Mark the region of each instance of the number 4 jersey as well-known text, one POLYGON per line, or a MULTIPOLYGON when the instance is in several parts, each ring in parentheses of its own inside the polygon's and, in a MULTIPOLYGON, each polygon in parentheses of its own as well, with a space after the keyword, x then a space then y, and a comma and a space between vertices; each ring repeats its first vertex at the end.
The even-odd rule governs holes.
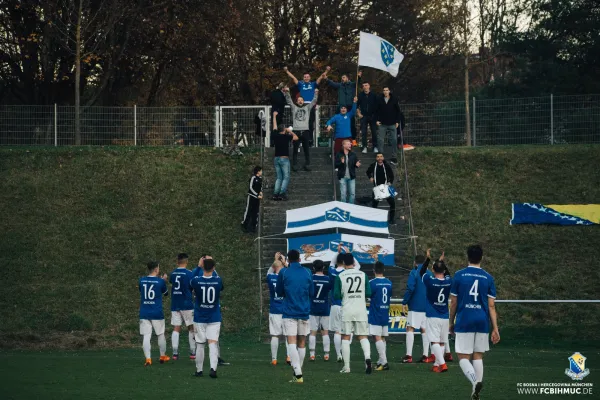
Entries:
POLYGON ((208 323, 221 322, 220 298, 220 294, 224 287, 221 278, 218 276, 214 276, 207 277, 202 275, 196 277, 191 280, 190 285, 195 294, 194 321, 196 323, 208 323))
POLYGON ((164 316, 162 298, 168 291, 166 283, 162 278, 155 276, 146 276, 139 279, 140 301, 140 319, 151 320, 163 320, 164 316))
POLYGON ((337 276, 334 290, 335 290, 334 297, 342 300, 342 321, 347 322, 353 321, 368 322, 368 316, 366 306, 366 298, 371 296, 371 288, 368 282, 368 277, 364 272, 351 268, 343 271, 337 276))
POLYGON ((470 332, 489 333, 490 328, 489 323, 490 317, 488 303, 488 298, 496 298, 496 289, 493 277, 481 268, 472 266, 469 266, 456 272, 450 291, 451 295, 457 296, 457 309, 455 325, 455 332, 470 332))

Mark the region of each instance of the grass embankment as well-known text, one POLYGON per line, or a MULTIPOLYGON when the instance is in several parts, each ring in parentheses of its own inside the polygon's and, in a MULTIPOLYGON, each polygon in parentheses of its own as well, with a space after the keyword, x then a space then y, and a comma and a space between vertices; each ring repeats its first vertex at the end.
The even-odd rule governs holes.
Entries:
MULTIPOLYGON (((519 146, 466 149, 458 148, 420 148, 408 154, 407 159, 415 228, 420 249, 432 246, 436 255, 444 248, 452 270, 456 270, 466 262, 465 248, 471 243, 481 243, 484 249, 484 268, 494 275, 500 299, 599 299, 600 262, 598 256, 600 241, 600 225, 564 227, 558 226, 509 225, 512 202, 533 202, 547 204, 577 204, 600 203, 600 146, 519 146)), ((529 326, 540 335, 548 335, 550 331, 570 337, 581 335, 599 338, 600 309, 598 304, 558 305, 523 305, 498 305, 503 326, 529 326)))
MULTIPOLYGON (((0 340, 5 346, 42 344, 76 346, 137 342, 139 330, 137 318, 139 303, 137 279, 146 273, 145 264, 150 259, 160 260, 162 271, 169 273, 175 266, 174 260, 178 252, 189 252, 192 268, 203 253, 211 254, 216 258, 218 270, 227 286, 223 299, 226 331, 242 330, 257 326, 255 264, 253 237, 242 235, 239 225, 244 211, 248 180, 257 157, 230 158, 210 149, 184 148, 86 148, 20 149, 0 149, 0 198, 2 225, 0 232, 0 261, 2 275, 0 340)), ((165 311, 170 304, 166 298, 165 311)))

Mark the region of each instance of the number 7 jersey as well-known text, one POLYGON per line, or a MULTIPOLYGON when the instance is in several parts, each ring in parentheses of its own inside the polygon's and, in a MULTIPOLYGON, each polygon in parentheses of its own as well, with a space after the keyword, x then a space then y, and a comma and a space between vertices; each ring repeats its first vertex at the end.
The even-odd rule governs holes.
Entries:
POLYGON ((366 305, 366 298, 371 296, 371 289, 367 275, 362 271, 351 268, 343 271, 337 276, 335 286, 335 292, 334 297, 342 299, 342 321, 347 322, 353 321, 368 322, 368 315, 366 305))
POLYGON ((490 317, 488 303, 488 298, 496 299, 496 289, 493 277, 484 270, 478 267, 469 266, 455 273, 453 282, 451 287, 450 294, 457 297, 457 309, 455 325, 455 332, 459 332, 468 333, 472 332, 481 333, 489 333, 490 327, 490 317))

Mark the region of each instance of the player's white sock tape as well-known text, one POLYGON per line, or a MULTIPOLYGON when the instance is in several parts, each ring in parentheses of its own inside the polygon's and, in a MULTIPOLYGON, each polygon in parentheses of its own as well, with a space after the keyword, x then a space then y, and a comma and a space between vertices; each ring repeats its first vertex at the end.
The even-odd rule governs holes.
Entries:
POLYGON ((160 335, 158 335, 158 344, 161 357, 162 356, 166 355, 166 346, 167 348, 166 339, 164 333, 160 335))
POLYGON ((427 334, 422 330, 421 334, 422 340, 423 350, 423 354, 424 356, 428 356, 429 354, 429 342, 427 336, 427 334))
POLYGON ((360 342, 364 355, 365 360, 370 359, 371 357, 370 341, 366 338, 362 339, 361 338, 360 342))
POLYGON ((469 360, 465 359, 460 359, 459 364, 464 374, 470 382, 474 385, 476 384, 477 380, 476 374, 474 369, 473 366, 469 360))
POLYGON ((348 369, 350 368, 350 341, 348 340, 342 340, 342 355, 344 362, 345 367, 348 369))
POLYGON ((375 343, 376 348, 378 352, 379 359, 378 360, 378 364, 382 364, 383 365, 387 363, 386 359, 385 350, 385 344, 386 343, 381 340, 380 340, 375 343))
POLYGON ((334 345, 336 352, 337 357, 341 357, 342 355, 342 343, 341 334, 336 334, 338 333, 334 334, 334 345))
POLYGON ((290 353, 290 349, 289 344, 286 336, 285 338, 286 352, 286 356, 291 357, 290 353))
POLYGON ((383 351, 384 359, 382 360, 384 364, 386 364, 388 363, 387 356, 387 342, 385 341, 383 341, 383 351))
POLYGON ((304 367, 303 366, 304 361, 306 352, 306 348, 305 347, 303 348, 297 348, 298 353, 299 357, 300 368, 304 367))
POLYGON ((178 354, 179 340, 179 332, 175 331, 173 331, 172 334, 172 346, 173 354, 178 354))
POLYGON ((215 370, 216 371, 217 370, 219 354, 218 345, 217 343, 209 343, 209 353, 210 365, 211 369, 215 370))
POLYGON ((272 337, 271 340, 271 348, 272 360, 277 360, 277 355, 279 343, 279 338, 277 337, 272 337))
POLYGON ((315 356, 316 344, 316 336, 310 335, 309 338, 309 344, 310 356, 315 356))
POLYGON ((483 378, 483 374, 484 370, 483 365, 483 360, 479 359, 475 360, 475 358, 472 362, 472 364, 476 374, 477 382, 482 382, 483 378))
POLYGON ((145 358, 147 359, 151 358, 151 334, 146 334, 148 335, 143 335, 143 350, 145 358))
POLYGON ((412 331, 408 332, 406 332, 406 353, 408 356, 412 356, 412 352, 414 343, 414 332, 412 331))
POLYGON ((294 370, 295 375, 302 375, 302 371, 301 369, 298 351, 296 344, 289 344, 288 347, 289 353, 291 360, 291 365, 294 370))
POLYGON ((446 353, 450 353, 451 351, 451 350, 449 342, 449 338, 450 337, 446 336, 444 345, 444 349, 446 353))
POLYGON ((330 351, 330 339, 329 335, 324 335, 322 336, 323 344, 323 348, 325 353, 328 354, 330 351))
POLYGON ((444 358, 443 350, 442 348, 439 344, 435 343, 431 345, 431 350, 435 357, 435 365, 442 365, 445 363, 444 358))
POLYGON ((202 372, 203 370, 203 365, 205 354, 205 348, 204 343, 196 343, 196 360, 195 358, 196 368, 197 372, 202 372))

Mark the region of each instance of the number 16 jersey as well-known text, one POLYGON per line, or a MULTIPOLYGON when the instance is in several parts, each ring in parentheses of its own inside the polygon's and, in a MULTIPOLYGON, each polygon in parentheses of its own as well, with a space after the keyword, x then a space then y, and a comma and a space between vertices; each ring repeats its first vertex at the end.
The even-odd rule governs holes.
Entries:
POLYGON ((366 298, 371 296, 371 289, 368 283, 368 277, 364 272, 351 268, 341 272, 336 279, 335 288, 335 298, 342 298, 342 321, 347 322, 357 321, 362 322, 368 322, 368 317, 366 303, 366 298))

